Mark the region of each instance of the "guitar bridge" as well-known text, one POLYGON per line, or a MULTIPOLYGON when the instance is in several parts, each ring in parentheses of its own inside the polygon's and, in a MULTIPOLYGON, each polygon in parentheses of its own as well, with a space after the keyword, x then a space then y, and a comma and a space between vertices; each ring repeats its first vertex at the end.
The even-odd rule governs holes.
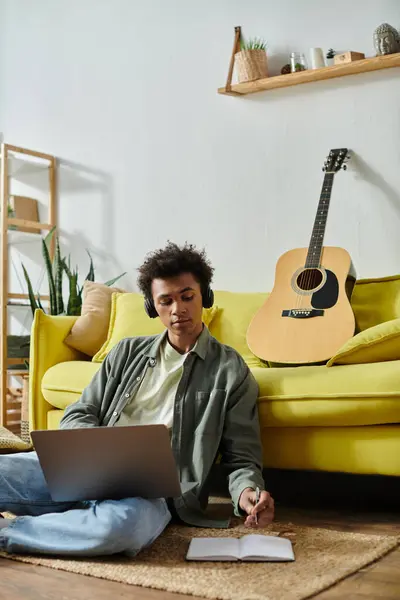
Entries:
POLYGON ((282 316, 285 317, 297 318, 299 319, 316 317, 324 315, 324 310, 320 309, 291 309, 282 311, 282 316))

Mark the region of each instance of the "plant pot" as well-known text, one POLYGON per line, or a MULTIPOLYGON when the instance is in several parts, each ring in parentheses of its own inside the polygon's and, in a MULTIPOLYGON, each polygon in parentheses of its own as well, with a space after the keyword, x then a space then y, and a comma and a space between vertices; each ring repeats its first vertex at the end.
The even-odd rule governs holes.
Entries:
POLYGON ((243 82, 254 81, 263 78, 268 77, 267 58, 265 50, 257 49, 253 50, 242 50, 235 54, 235 65, 237 76, 239 83, 243 82))
POLYGON ((21 336, 15 335, 7 335, 7 358, 17 359, 21 359, 21 363, 9 365, 6 369, 10 371, 17 370, 22 370, 26 369, 28 373, 27 367, 25 363, 25 359, 29 359, 30 351, 30 335, 21 336))
POLYGON ((29 358, 30 348, 30 335, 21 336, 17 335, 7 335, 7 351, 8 358, 29 358))

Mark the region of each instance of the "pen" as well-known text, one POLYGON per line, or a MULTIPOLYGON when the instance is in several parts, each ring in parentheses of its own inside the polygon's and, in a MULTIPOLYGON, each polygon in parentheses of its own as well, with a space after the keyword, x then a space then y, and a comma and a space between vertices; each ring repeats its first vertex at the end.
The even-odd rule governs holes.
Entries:
MULTIPOLYGON (((260 490, 258 486, 256 488, 256 503, 257 505, 260 499, 260 490)), ((256 524, 258 524, 258 516, 256 512, 255 519, 256 524)))

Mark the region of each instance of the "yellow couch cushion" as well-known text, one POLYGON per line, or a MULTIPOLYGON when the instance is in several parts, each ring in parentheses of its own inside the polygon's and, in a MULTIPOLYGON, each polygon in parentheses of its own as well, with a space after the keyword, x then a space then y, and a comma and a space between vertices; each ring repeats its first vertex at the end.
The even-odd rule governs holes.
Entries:
POLYGON ((259 398, 258 402, 261 427, 350 426, 355 425, 359 426, 392 423, 400 423, 400 361, 390 361, 371 364, 341 365, 329 369, 324 366, 312 366, 264 369, 260 368, 251 369, 259 385, 259 398))
POLYGON ((249 350, 246 339, 246 335, 251 319, 268 297, 267 293, 240 293, 224 291, 215 291, 215 301, 220 310, 213 320, 209 328, 211 333, 216 339, 222 343, 232 347, 239 352, 249 367, 267 367, 249 350))
POLYGON ((400 275, 395 275, 386 277, 370 279, 361 279, 357 281, 352 294, 351 303, 355 315, 357 331, 362 331, 368 328, 384 322, 392 320, 400 317, 400 275))
MULTIPOLYGON (((159 334, 163 332, 165 328, 160 319, 152 319, 148 317, 144 310, 143 303, 143 295, 135 293, 113 293, 112 298, 111 313, 107 339, 97 354, 92 358, 93 362, 102 362, 108 353, 118 342, 127 337, 143 336, 159 334)), ((208 309, 203 309, 203 321, 207 328, 218 311, 218 307, 215 303, 214 306, 208 309)))
POLYGON ((95 374, 99 369, 101 365, 99 363, 95 363, 88 361, 71 361, 56 364, 47 370, 42 379, 41 387, 43 396, 48 403, 57 408, 63 409, 74 402, 78 400, 84 388, 88 385, 95 374))
MULTIPOLYGON (((258 402, 261 427, 352 426, 392 423, 400 423, 400 361, 389 361, 372 364, 339 365, 331 369, 321 366, 291 367, 285 369, 256 367, 251 369, 259 385, 259 397, 258 402)), ((47 402, 56 408, 63 409, 77 400, 94 375, 100 367, 100 363, 84 361, 72 361, 57 364, 49 369, 45 374, 42 381, 42 392, 47 402)))
POLYGON ((400 359, 400 319, 394 319, 366 329, 347 341, 333 357, 328 361, 327 366, 330 367, 336 364, 346 364, 369 363, 388 361, 400 359))
MULTIPOLYGON (((251 369, 259 385, 259 404, 260 428, 359 426, 400 423, 400 361, 390 361, 382 363, 337 366, 333 369, 328 369, 324 366, 290 367, 285 369, 256 367, 251 369)), ((95 363, 84 361, 63 362, 50 368, 46 373, 42 382, 42 392, 47 402, 58 409, 63 409, 77 400, 94 375, 100 367, 100 363, 95 363)))

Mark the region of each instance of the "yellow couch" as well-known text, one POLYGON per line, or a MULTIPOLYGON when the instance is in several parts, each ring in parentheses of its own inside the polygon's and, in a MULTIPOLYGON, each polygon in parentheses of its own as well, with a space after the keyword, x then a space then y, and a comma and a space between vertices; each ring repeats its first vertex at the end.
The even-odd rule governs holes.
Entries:
MULTIPOLYGON (((215 292, 216 303, 220 310, 209 326, 211 333, 219 340, 236 348, 247 362, 259 384, 259 410, 265 466, 288 469, 305 469, 367 474, 400 475, 400 359, 400 341, 397 359, 353 364, 274 368, 269 368, 250 353, 246 343, 246 330, 252 316, 265 299, 265 294, 215 292)), ((37 310, 32 328, 31 346, 30 405, 30 429, 57 429, 66 406, 78 399, 82 391, 101 365, 67 346, 64 341, 77 317, 51 317, 37 310)), ((400 276, 375 280, 364 280, 357 282, 352 298, 358 329, 370 331, 383 320, 400 318, 400 276)))

